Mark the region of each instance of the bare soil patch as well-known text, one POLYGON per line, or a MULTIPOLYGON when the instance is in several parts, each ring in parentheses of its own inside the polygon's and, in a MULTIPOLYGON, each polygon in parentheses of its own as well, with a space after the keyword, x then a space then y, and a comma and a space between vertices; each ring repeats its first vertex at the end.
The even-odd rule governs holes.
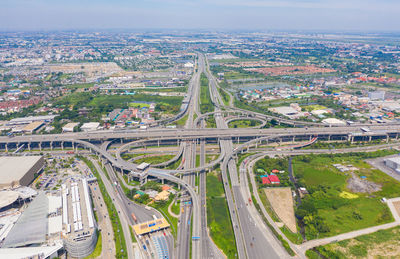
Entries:
POLYGON ((297 230, 294 210, 293 203, 292 192, 290 187, 286 187, 282 188, 269 188, 265 189, 265 193, 273 209, 277 215, 281 220, 293 233, 297 233, 297 230))
POLYGON ((375 192, 380 191, 382 186, 373 182, 369 181, 368 180, 359 178, 358 176, 351 172, 352 176, 347 182, 347 188, 353 192, 364 193, 371 193, 375 192))

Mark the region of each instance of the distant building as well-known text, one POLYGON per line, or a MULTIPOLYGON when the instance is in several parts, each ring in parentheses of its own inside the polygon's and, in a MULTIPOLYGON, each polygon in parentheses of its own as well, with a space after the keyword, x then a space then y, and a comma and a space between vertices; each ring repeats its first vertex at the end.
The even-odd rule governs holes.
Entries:
POLYGON ((90 123, 85 123, 81 126, 81 130, 87 132, 91 131, 95 131, 99 129, 100 125, 100 123, 96 122, 88 122, 90 123))
POLYGON ((384 100, 385 98, 385 91, 375 91, 373 92, 368 92, 368 96, 370 100, 384 100))

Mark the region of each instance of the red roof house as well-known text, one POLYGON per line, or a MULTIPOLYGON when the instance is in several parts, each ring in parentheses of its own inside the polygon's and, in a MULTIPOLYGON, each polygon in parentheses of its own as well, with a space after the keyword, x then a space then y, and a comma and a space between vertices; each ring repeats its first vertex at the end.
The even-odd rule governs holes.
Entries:
POLYGON ((278 176, 274 175, 269 175, 268 177, 272 185, 273 184, 280 184, 280 180, 279 180, 278 176))
POLYGON ((268 177, 264 177, 260 178, 262 179, 262 184, 271 184, 271 183, 268 177))

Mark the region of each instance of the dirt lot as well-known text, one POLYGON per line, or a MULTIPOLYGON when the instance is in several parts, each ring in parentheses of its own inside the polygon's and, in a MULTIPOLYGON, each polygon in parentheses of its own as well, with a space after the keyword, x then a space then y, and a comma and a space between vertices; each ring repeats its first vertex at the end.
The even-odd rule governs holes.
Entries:
POLYGON ((367 181, 369 180, 362 179, 357 176, 353 173, 352 174, 351 172, 352 176, 347 182, 347 186, 352 192, 367 193, 371 193, 382 190, 381 189, 381 186, 373 182, 367 181))
POLYGON ((297 233, 297 230, 293 204, 292 193, 290 187, 285 187, 283 188, 269 188, 265 189, 265 193, 272 207, 277 215, 281 220, 293 233, 297 233))

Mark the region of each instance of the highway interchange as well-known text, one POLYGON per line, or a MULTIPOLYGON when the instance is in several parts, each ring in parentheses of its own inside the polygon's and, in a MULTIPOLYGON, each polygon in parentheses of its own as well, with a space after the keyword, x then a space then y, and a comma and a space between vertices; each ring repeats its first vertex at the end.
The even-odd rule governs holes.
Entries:
MULTIPOLYGON (((213 242, 207 230, 206 207, 206 171, 220 165, 225 193, 235 237, 238 258, 283 258, 290 257, 265 224, 258 213, 248 200, 251 196, 245 174, 246 170, 242 167, 237 172, 236 154, 269 142, 305 141, 315 137, 325 140, 386 139, 393 138, 397 139, 400 133, 400 124, 368 125, 369 132, 362 131, 359 125, 332 127, 317 124, 290 121, 277 117, 272 118, 284 123, 290 123, 301 127, 260 129, 256 128, 228 129, 227 120, 223 114, 230 110, 239 114, 267 120, 271 117, 231 107, 225 107, 220 95, 218 83, 210 72, 205 57, 198 54, 197 69, 189 84, 187 103, 183 104, 182 111, 173 119, 177 120, 188 114, 184 129, 170 129, 159 127, 142 130, 136 129, 132 130, 83 132, 64 134, 0 137, 0 150, 17 149, 21 144, 28 148, 73 148, 84 147, 96 154, 104 165, 110 180, 100 174, 108 192, 115 201, 120 214, 126 240, 130 240, 129 226, 135 224, 130 216, 133 211, 140 222, 151 220, 154 215, 161 217, 160 213, 154 210, 149 210, 129 200, 120 185, 120 172, 129 172, 139 177, 151 177, 176 183, 183 188, 190 206, 182 207, 175 245, 172 235, 166 235, 171 258, 225 258, 213 242), (121 153, 127 151, 131 146, 148 144, 179 143, 179 151, 174 161, 181 157, 183 162, 177 170, 168 170, 152 168, 145 172, 138 172, 137 165, 121 159, 121 153), (201 114, 199 108, 200 74, 204 72, 209 80, 210 94, 215 107, 213 114, 217 125, 216 129, 204 128, 204 118, 212 114, 201 114), (208 141, 220 144, 220 157, 207 165, 205 157, 205 146, 208 141), (108 151, 109 145, 119 145, 115 157, 108 151), (197 145, 200 145, 200 166, 196 165, 197 145), (195 186, 197 174, 200 186, 195 186)), ((268 155, 283 154, 287 155, 329 152, 320 150, 281 150, 271 149, 259 154, 253 158, 268 155)), ((133 248, 128 246, 128 257, 133 259, 133 248)), ((374 149, 373 147, 354 148, 355 151, 374 149)), ((98 171, 103 172, 98 163, 94 163, 98 171)), ((350 150, 336 150, 335 152, 347 152, 350 150)), ((146 253, 142 250, 142 255, 146 257, 146 253)), ((304 257, 299 252, 297 257, 304 257)))

